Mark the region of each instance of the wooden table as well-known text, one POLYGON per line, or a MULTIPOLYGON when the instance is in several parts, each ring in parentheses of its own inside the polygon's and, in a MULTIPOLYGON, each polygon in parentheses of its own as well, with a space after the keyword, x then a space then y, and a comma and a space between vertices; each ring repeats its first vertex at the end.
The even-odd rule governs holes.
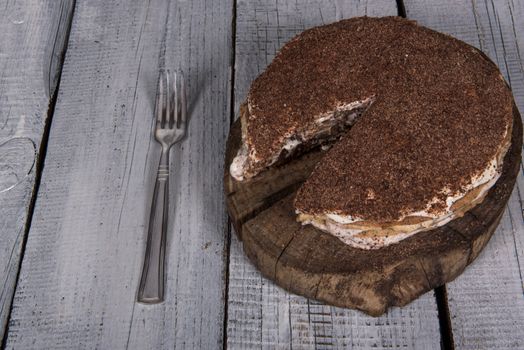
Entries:
POLYGON ((195 348, 200 349, 349 348, 476 349, 524 348, 524 223, 523 214, 524 178, 521 173, 501 224, 485 250, 465 273, 448 285, 425 295, 404 308, 395 308, 375 319, 357 311, 336 308, 287 293, 262 277, 243 254, 226 216, 222 187, 223 160, 226 136, 252 79, 261 72, 287 40, 308 27, 354 16, 404 15, 434 29, 453 35, 485 51, 499 66, 512 88, 520 110, 524 111, 524 1, 514 0, 255 0, 164 0, 136 1, 96 0, 0 0, 0 321, 4 347, 11 349, 125 349, 195 348), (182 68, 188 77, 191 115, 187 139, 172 152, 171 213, 168 241, 167 298, 163 304, 147 306, 134 303, 144 251, 148 211, 160 148, 152 139, 155 84, 161 67, 182 68))

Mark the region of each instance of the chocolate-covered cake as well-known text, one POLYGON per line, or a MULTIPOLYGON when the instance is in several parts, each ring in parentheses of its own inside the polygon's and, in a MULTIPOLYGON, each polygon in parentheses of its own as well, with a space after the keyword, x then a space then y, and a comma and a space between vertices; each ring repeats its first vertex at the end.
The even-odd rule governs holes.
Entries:
POLYGON ((397 17, 376 18, 360 17, 307 30, 286 44, 265 71, 253 83, 241 115, 243 144, 230 169, 231 176, 243 182, 277 162, 322 144, 334 144, 296 195, 295 206, 299 220, 306 224, 311 224, 338 237, 347 244, 364 249, 375 249, 397 242, 418 232, 443 225, 481 202, 489 189, 499 177, 502 161, 510 143, 512 119, 512 95, 496 67, 478 50, 458 40, 397 17))

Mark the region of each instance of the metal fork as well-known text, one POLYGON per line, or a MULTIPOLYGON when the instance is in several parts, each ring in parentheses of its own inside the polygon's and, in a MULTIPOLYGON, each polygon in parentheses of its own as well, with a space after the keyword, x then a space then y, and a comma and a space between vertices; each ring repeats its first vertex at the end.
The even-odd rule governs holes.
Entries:
POLYGON ((186 99, 184 79, 182 73, 172 73, 168 70, 161 73, 160 77, 156 102, 156 118, 155 137, 162 147, 162 151, 158 168, 151 209, 146 250, 141 279, 137 298, 138 302, 151 304, 162 302, 164 298, 164 274, 166 239, 166 233, 168 221, 169 152, 172 145, 180 141, 185 134, 187 117, 186 112, 186 99))

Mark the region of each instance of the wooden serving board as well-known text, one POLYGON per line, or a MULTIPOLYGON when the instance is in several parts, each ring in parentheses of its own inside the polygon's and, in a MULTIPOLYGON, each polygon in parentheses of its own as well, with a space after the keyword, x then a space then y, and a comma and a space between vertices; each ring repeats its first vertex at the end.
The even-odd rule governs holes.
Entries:
POLYGON ((273 168, 246 182, 237 182, 229 174, 229 165, 236 154, 241 142, 239 119, 231 128, 226 150, 224 185, 229 215, 246 254, 263 275, 288 291, 337 306, 358 309, 374 316, 382 315, 389 306, 403 306, 430 290, 453 280, 475 259, 490 239, 498 224, 511 193, 520 168, 522 141, 522 123, 518 110, 514 105, 514 122, 511 147, 504 160, 502 175, 481 204, 444 226, 430 231, 422 232, 393 245, 377 250, 362 250, 345 245, 340 240, 309 225, 304 226, 297 222, 292 202, 297 189, 308 176, 322 156, 322 151, 311 152, 285 165, 273 168))

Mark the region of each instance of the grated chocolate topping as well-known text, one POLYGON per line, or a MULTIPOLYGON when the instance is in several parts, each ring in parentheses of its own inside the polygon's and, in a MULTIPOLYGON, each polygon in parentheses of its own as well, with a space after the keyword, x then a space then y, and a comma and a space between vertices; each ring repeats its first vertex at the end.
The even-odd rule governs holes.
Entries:
POLYGON ((425 210, 428 203, 437 198, 431 210, 438 211, 442 209, 448 196, 459 192, 484 170, 499 150, 512 117, 512 96, 496 67, 474 48, 456 39, 420 26, 414 22, 395 17, 375 18, 359 17, 307 30, 285 45, 263 74, 254 81, 249 93, 250 113, 247 126, 249 144, 255 148, 258 157, 268 157, 282 147, 281 139, 301 125, 313 122, 315 117, 334 109, 337 105, 376 96, 375 102, 344 137, 329 151, 300 190, 295 201, 296 208, 304 213, 334 212, 370 220, 396 220, 407 212, 425 210))

